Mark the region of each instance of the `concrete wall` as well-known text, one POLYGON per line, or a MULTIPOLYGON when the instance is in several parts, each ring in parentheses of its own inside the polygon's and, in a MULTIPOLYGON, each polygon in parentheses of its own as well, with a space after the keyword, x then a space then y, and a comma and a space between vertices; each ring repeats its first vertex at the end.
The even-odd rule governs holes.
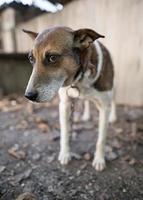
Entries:
POLYGON ((30 65, 26 54, 11 54, 3 55, 5 54, 0 54, 0 91, 5 94, 14 93, 24 93, 28 80, 31 73, 32 68, 31 65, 30 65))
POLYGON ((8 53, 13 52, 17 51, 16 50, 16 48, 17 44, 16 46, 15 33, 15 13, 14 9, 10 8, 8 8, 3 12, 1 13, 0 18, 1 32, 0 36, 2 41, 3 51, 8 53))

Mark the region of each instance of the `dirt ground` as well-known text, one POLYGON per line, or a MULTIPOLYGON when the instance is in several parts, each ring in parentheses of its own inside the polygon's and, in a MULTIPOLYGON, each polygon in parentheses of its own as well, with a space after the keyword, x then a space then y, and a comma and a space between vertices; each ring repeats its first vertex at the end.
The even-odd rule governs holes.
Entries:
POLYGON ((90 121, 86 122, 78 121, 82 113, 82 107, 81 102, 77 102, 75 106, 73 130, 71 137, 71 143, 72 151, 75 155, 71 163, 67 167, 62 167, 57 160, 59 149, 59 128, 57 98, 50 105, 49 103, 31 106, 27 101, 20 97, 16 98, 11 96, 0 101, 0 200, 88 200, 143 200, 143 108, 128 107, 118 106, 117 110, 118 118, 117 122, 109 126, 106 150, 107 168, 102 172, 96 172, 91 165, 98 129, 98 113, 91 103, 92 116, 90 121), (20 196, 26 192, 25 196, 20 196))

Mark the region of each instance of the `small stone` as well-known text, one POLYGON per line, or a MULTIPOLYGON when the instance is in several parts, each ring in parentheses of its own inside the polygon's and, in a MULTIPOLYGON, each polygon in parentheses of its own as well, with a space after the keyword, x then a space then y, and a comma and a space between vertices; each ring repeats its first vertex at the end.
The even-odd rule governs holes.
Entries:
POLYGON ((19 183, 23 180, 27 179, 31 176, 32 170, 33 169, 29 169, 27 170, 22 173, 18 174, 14 177, 14 181, 11 182, 14 184, 15 184, 19 183))
POLYGON ((127 191, 124 187, 123 192, 123 193, 127 192, 127 191))
POLYGON ((77 160, 80 160, 81 158, 81 156, 79 154, 71 152, 72 159, 73 158, 77 160))
POLYGON ((90 153, 85 153, 83 157, 84 157, 85 160, 90 161, 92 157, 90 153))
POLYGON ((38 161, 40 159, 40 155, 41 154, 37 153, 35 154, 34 154, 32 158, 33 158, 34 161, 38 161))
POLYGON ((47 157, 47 162, 50 163, 54 161, 55 159, 55 154, 52 155, 47 157))
POLYGON ((81 174, 81 170, 78 170, 76 173, 77 177, 78 176, 81 174))
POLYGON ((7 168, 5 166, 0 166, 0 173, 1 173, 7 168))
POLYGON ((107 159, 111 161, 116 159, 118 157, 116 153, 112 152, 109 152, 107 155, 107 159))

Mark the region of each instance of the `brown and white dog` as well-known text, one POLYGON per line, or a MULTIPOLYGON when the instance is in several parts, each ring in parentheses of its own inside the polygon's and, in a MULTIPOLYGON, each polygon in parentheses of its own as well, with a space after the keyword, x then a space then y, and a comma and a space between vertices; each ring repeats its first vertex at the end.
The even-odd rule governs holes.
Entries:
POLYGON ((34 39, 34 46, 30 53, 29 58, 33 66, 33 70, 26 90, 25 95, 29 100, 36 102, 43 102, 52 99, 59 91, 60 103, 59 108, 60 118, 61 134, 60 147, 59 160, 61 164, 66 164, 71 160, 71 156, 69 144, 69 137, 70 125, 69 121, 71 112, 71 98, 76 98, 85 99, 85 109, 83 117, 83 120, 87 120, 90 116, 89 109, 89 100, 93 101, 96 105, 99 111, 99 134, 96 146, 96 150, 93 162, 93 166, 96 170, 101 171, 105 168, 105 143, 106 139, 108 122, 116 120, 115 105, 113 95, 113 80, 114 74, 112 61, 108 50, 96 39, 105 37, 90 29, 81 29, 74 31, 67 27, 60 26, 58 27, 53 27, 45 30, 39 34, 31 31, 23 30, 27 33, 34 39))

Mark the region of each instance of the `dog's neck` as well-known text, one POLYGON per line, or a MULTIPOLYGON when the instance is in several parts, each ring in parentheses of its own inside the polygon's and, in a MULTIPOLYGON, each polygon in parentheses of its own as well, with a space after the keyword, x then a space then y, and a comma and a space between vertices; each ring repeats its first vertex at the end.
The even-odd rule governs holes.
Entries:
POLYGON ((102 63, 100 63, 99 54, 101 54, 101 50, 100 49, 99 44, 97 41, 95 44, 91 44, 89 47, 84 50, 80 52, 78 52, 79 60, 79 67, 75 75, 74 79, 74 83, 76 83, 83 80, 88 73, 88 76, 90 72, 90 76, 89 77, 92 81, 92 78, 94 82, 99 78, 102 66, 102 63))

